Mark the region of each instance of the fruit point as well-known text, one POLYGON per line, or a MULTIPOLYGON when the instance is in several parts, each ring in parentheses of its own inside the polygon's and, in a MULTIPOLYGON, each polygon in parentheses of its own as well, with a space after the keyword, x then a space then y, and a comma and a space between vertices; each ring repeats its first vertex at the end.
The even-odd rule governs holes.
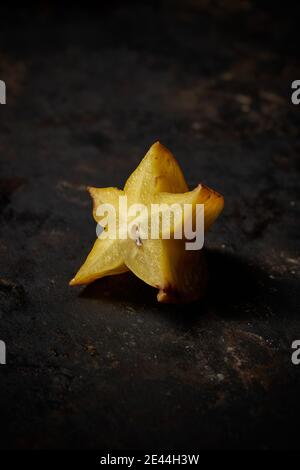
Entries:
POLYGON ((86 260, 70 283, 70 285, 83 285, 105 276, 119 274, 129 270, 146 283, 159 289, 157 297, 159 302, 175 303, 196 301, 204 295, 207 282, 207 273, 203 250, 187 248, 187 234, 181 230, 181 239, 178 235, 178 226, 188 224, 195 225, 200 208, 202 208, 203 222, 201 229, 206 232, 222 211, 225 202, 221 195, 204 185, 199 184, 193 191, 189 190, 180 167, 171 152, 157 141, 151 147, 138 166, 128 179, 123 190, 112 187, 108 188, 87 188, 93 200, 93 217, 102 230, 86 260), (159 225, 166 213, 169 223, 169 237, 165 237, 165 232, 160 225, 155 237, 149 236, 148 229, 151 224, 153 230, 153 212, 147 209, 154 205, 163 208, 157 220, 159 225), (113 207, 114 221, 119 228, 114 237, 108 236, 108 228, 111 222, 111 216, 104 218, 104 211, 113 207), (128 206, 140 209, 139 218, 121 208, 119 202, 125 195, 128 206), (171 213, 169 207, 173 208, 173 218, 171 223, 171 213), (182 210, 189 206, 188 215, 182 210), (145 208, 147 213, 147 218, 145 218, 145 208))

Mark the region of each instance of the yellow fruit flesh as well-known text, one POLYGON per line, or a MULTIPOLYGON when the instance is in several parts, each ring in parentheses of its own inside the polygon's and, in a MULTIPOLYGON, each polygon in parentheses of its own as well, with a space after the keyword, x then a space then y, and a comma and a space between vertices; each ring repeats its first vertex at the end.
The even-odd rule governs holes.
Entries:
POLYGON ((100 188, 88 187, 87 189, 93 201, 93 216, 96 222, 98 222, 103 218, 97 214, 97 210, 101 205, 105 204, 109 204, 113 205, 116 209, 117 220, 118 222, 118 210, 117 210, 119 202, 119 197, 125 195, 124 191, 118 189, 113 187, 107 188, 100 188))
POLYGON ((179 193, 188 191, 188 187, 186 183, 180 167, 170 151, 158 142, 151 146, 151 147, 137 168, 128 179, 124 187, 124 191, 128 197, 129 205, 136 202, 146 204, 153 203, 153 195, 162 192, 179 193))
POLYGON ((195 301, 203 296, 207 283, 207 275, 205 258, 202 250, 192 251, 185 250, 185 240, 176 240, 173 239, 164 241, 164 251, 165 257, 164 261, 165 277, 168 281, 164 286, 161 286, 157 297, 160 302, 171 303, 179 303, 195 301))
POLYGON ((125 241, 123 254, 124 256, 124 261, 127 267, 138 277, 151 286, 158 288, 166 283, 164 268, 164 260, 165 262, 163 240, 143 240, 141 246, 138 246, 134 240, 129 239, 125 241))
MULTIPOLYGON (((192 251, 185 250, 185 240, 140 238, 133 239, 119 240, 98 239, 85 262, 70 284, 88 284, 96 279, 107 275, 118 274, 129 269, 146 283, 159 289, 158 300, 162 302, 178 302, 195 300, 202 296, 206 283, 205 265, 202 250, 192 251)), ((141 203, 150 208, 150 204, 178 204, 182 207, 186 204, 193 204, 192 216, 194 219, 196 204, 204 204, 205 230, 213 223, 223 208, 223 197, 217 193, 203 185, 199 185, 193 191, 189 191, 180 167, 170 152, 157 141, 150 149, 140 164, 127 181, 123 191, 116 188, 88 188, 94 202, 93 214, 96 221, 101 221, 96 212, 100 204, 110 203, 114 206, 118 215, 119 201, 119 196, 126 195, 128 199, 128 206, 134 203, 141 203)), ((172 225, 171 234, 173 234, 176 227, 172 225)))
POLYGON ((196 204, 204 204, 204 216, 205 230, 206 232, 219 215, 224 207, 224 200, 222 196, 216 192, 204 185, 199 184, 194 190, 182 194, 164 193, 160 193, 156 195, 154 199, 156 203, 162 204, 166 204, 170 205, 175 204, 179 204, 182 208, 182 212, 184 212, 184 204, 191 204, 193 207, 193 217, 195 213, 196 204))
POLYGON ((114 240, 97 238, 97 239, 93 247, 86 260, 79 270, 74 278, 70 281, 70 285, 88 284, 102 277, 109 275, 119 274, 127 271, 128 269, 124 263, 122 254, 117 240, 114 240))

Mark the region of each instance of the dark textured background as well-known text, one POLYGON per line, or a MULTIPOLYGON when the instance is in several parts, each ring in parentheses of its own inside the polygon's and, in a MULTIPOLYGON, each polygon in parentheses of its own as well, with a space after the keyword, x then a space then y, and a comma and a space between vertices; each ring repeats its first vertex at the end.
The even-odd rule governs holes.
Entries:
POLYGON ((300 414, 300 367, 291 365, 291 341, 300 338, 299 280, 300 248, 299 236, 300 108, 291 104, 291 81, 300 78, 296 11, 273 6, 272 10, 252 1, 110 2, 104 7, 63 7, 44 2, 42 6, 11 8, 1 12, 0 43, 0 79, 7 81, 7 105, 0 107, 0 338, 7 343, 7 366, 0 366, 0 405, 1 447, 36 448, 135 448, 296 447, 300 414), (102 280, 85 289, 69 288, 68 282, 83 261, 96 235, 86 186, 121 186, 149 147, 157 139, 172 150, 182 166, 191 187, 203 181, 225 196, 225 211, 207 237, 207 253, 211 274, 210 289, 204 302, 190 306, 163 306, 156 303, 156 291, 129 274, 102 280))

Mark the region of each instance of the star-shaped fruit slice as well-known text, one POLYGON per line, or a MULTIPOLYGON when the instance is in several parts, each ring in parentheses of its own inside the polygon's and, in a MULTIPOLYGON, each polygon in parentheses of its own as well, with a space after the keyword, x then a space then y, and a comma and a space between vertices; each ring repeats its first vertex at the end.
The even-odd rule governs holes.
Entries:
POLYGON ((195 225, 199 205, 204 208, 204 228, 206 232, 223 209, 224 200, 221 195, 204 185, 199 184, 193 191, 189 190, 180 167, 171 152, 157 141, 151 147, 135 171, 130 175, 123 190, 115 188, 87 188, 93 200, 93 217, 103 228, 85 262, 71 281, 70 285, 88 284, 104 276, 119 274, 129 270, 148 284, 159 289, 157 299, 161 302, 184 302, 195 301, 203 295, 207 283, 206 266, 202 249, 187 249, 186 233, 181 229, 182 238, 177 238, 177 229, 184 226, 189 219, 191 228, 195 225), (107 230, 108 219, 104 219, 100 209, 108 205, 115 209, 117 230, 114 238, 108 237, 107 230), (165 233, 162 226, 163 209, 158 215, 151 211, 151 207, 176 207, 178 218, 172 213, 169 217, 169 237, 165 239, 165 233), (127 208, 138 204, 147 209, 145 213, 141 212, 139 218, 125 216, 119 201, 126 195, 127 208), (154 238, 151 233, 155 215, 156 229, 154 238), (190 210, 185 212, 186 206, 190 210))

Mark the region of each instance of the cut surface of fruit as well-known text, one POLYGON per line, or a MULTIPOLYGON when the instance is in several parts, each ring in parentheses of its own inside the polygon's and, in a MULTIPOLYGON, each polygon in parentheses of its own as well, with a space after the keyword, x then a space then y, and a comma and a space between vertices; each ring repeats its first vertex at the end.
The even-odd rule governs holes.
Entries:
POLYGON ((159 142, 155 142, 151 147, 141 162, 128 179, 125 185, 124 190, 128 197, 130 203, 136 202, 146 204, 153 202, 152 197, 154 193, 165 192, 177 193, 189 191, 181 169, 171 152, 159 142))
MULTIPOLYGON (((102 188, 86 187, 93 201, 93 216, 96 222, 102 221, 102 216, 98 214, 97 216, 97 211, 102 205, 107 204, 114 206, 117 210, 119 204, 119 200, 120 196, 124 196, 125 195, 124 191, 118 189, 114 187, 106 188, 102 188)), ((118 217, 118 211, 116 211, 117 219, 118 217)))
POLYGON ((206 232, 223 209, 224 201, 222 196, 206 186, 199 184, 194 190, 189 191, 181 169, 170 151, 157 141, 149 150, 137 168, 128 179, 123 190, 115 188, 87 188, 93 200, 93 215, 96 222, 104 226, 104 231, 96 241, 85 262, 70 283, 71 285, 86 284, 104 276, 117 274, 130 270, 138 277, 148 284, 159 289, 158 302, 183 302, 194 301, 203 296, 207 282, 206 269, 203 251, 198 249, 189 251, 186 247, 185 233, 183 231, 181 239, 176 239, 177 227, 186 223, 188 218, 194 225, 199 203, 204 205, 204 228, 206 232), (107 238, 107 228, 103 219, 103 210, 107 205, 112 206, 116 215, 117 230, 115 239, 107 238), (133 204, 139 204, 146 208, 146 213, 139 217, 128 216, 127 208, 133 204), (169 238, 166 239, 161 221, 166 214, 170 219, 169 238), (153 207, 159 212, 157 220, 159 229, 154 236, 152 230, 154 219, 157 215, 153 207), (126 195, 126 217, 124 206, 119 203, 126 195), (184 212, 188 205, 190 212, 184 212), (170 207, 176 211, 170 213, 170 207), (175 217, 175 213, 180 215, 175 217))
POLYGON ((109 275, 119 274, 127 271, 128 269, 124 263, 119 244, 117 240, 114 240, 97 238, 92 249, 83 265, 81 267, 74 278, 70 281, 70 285, 88 284, 99 278, 109 275))

